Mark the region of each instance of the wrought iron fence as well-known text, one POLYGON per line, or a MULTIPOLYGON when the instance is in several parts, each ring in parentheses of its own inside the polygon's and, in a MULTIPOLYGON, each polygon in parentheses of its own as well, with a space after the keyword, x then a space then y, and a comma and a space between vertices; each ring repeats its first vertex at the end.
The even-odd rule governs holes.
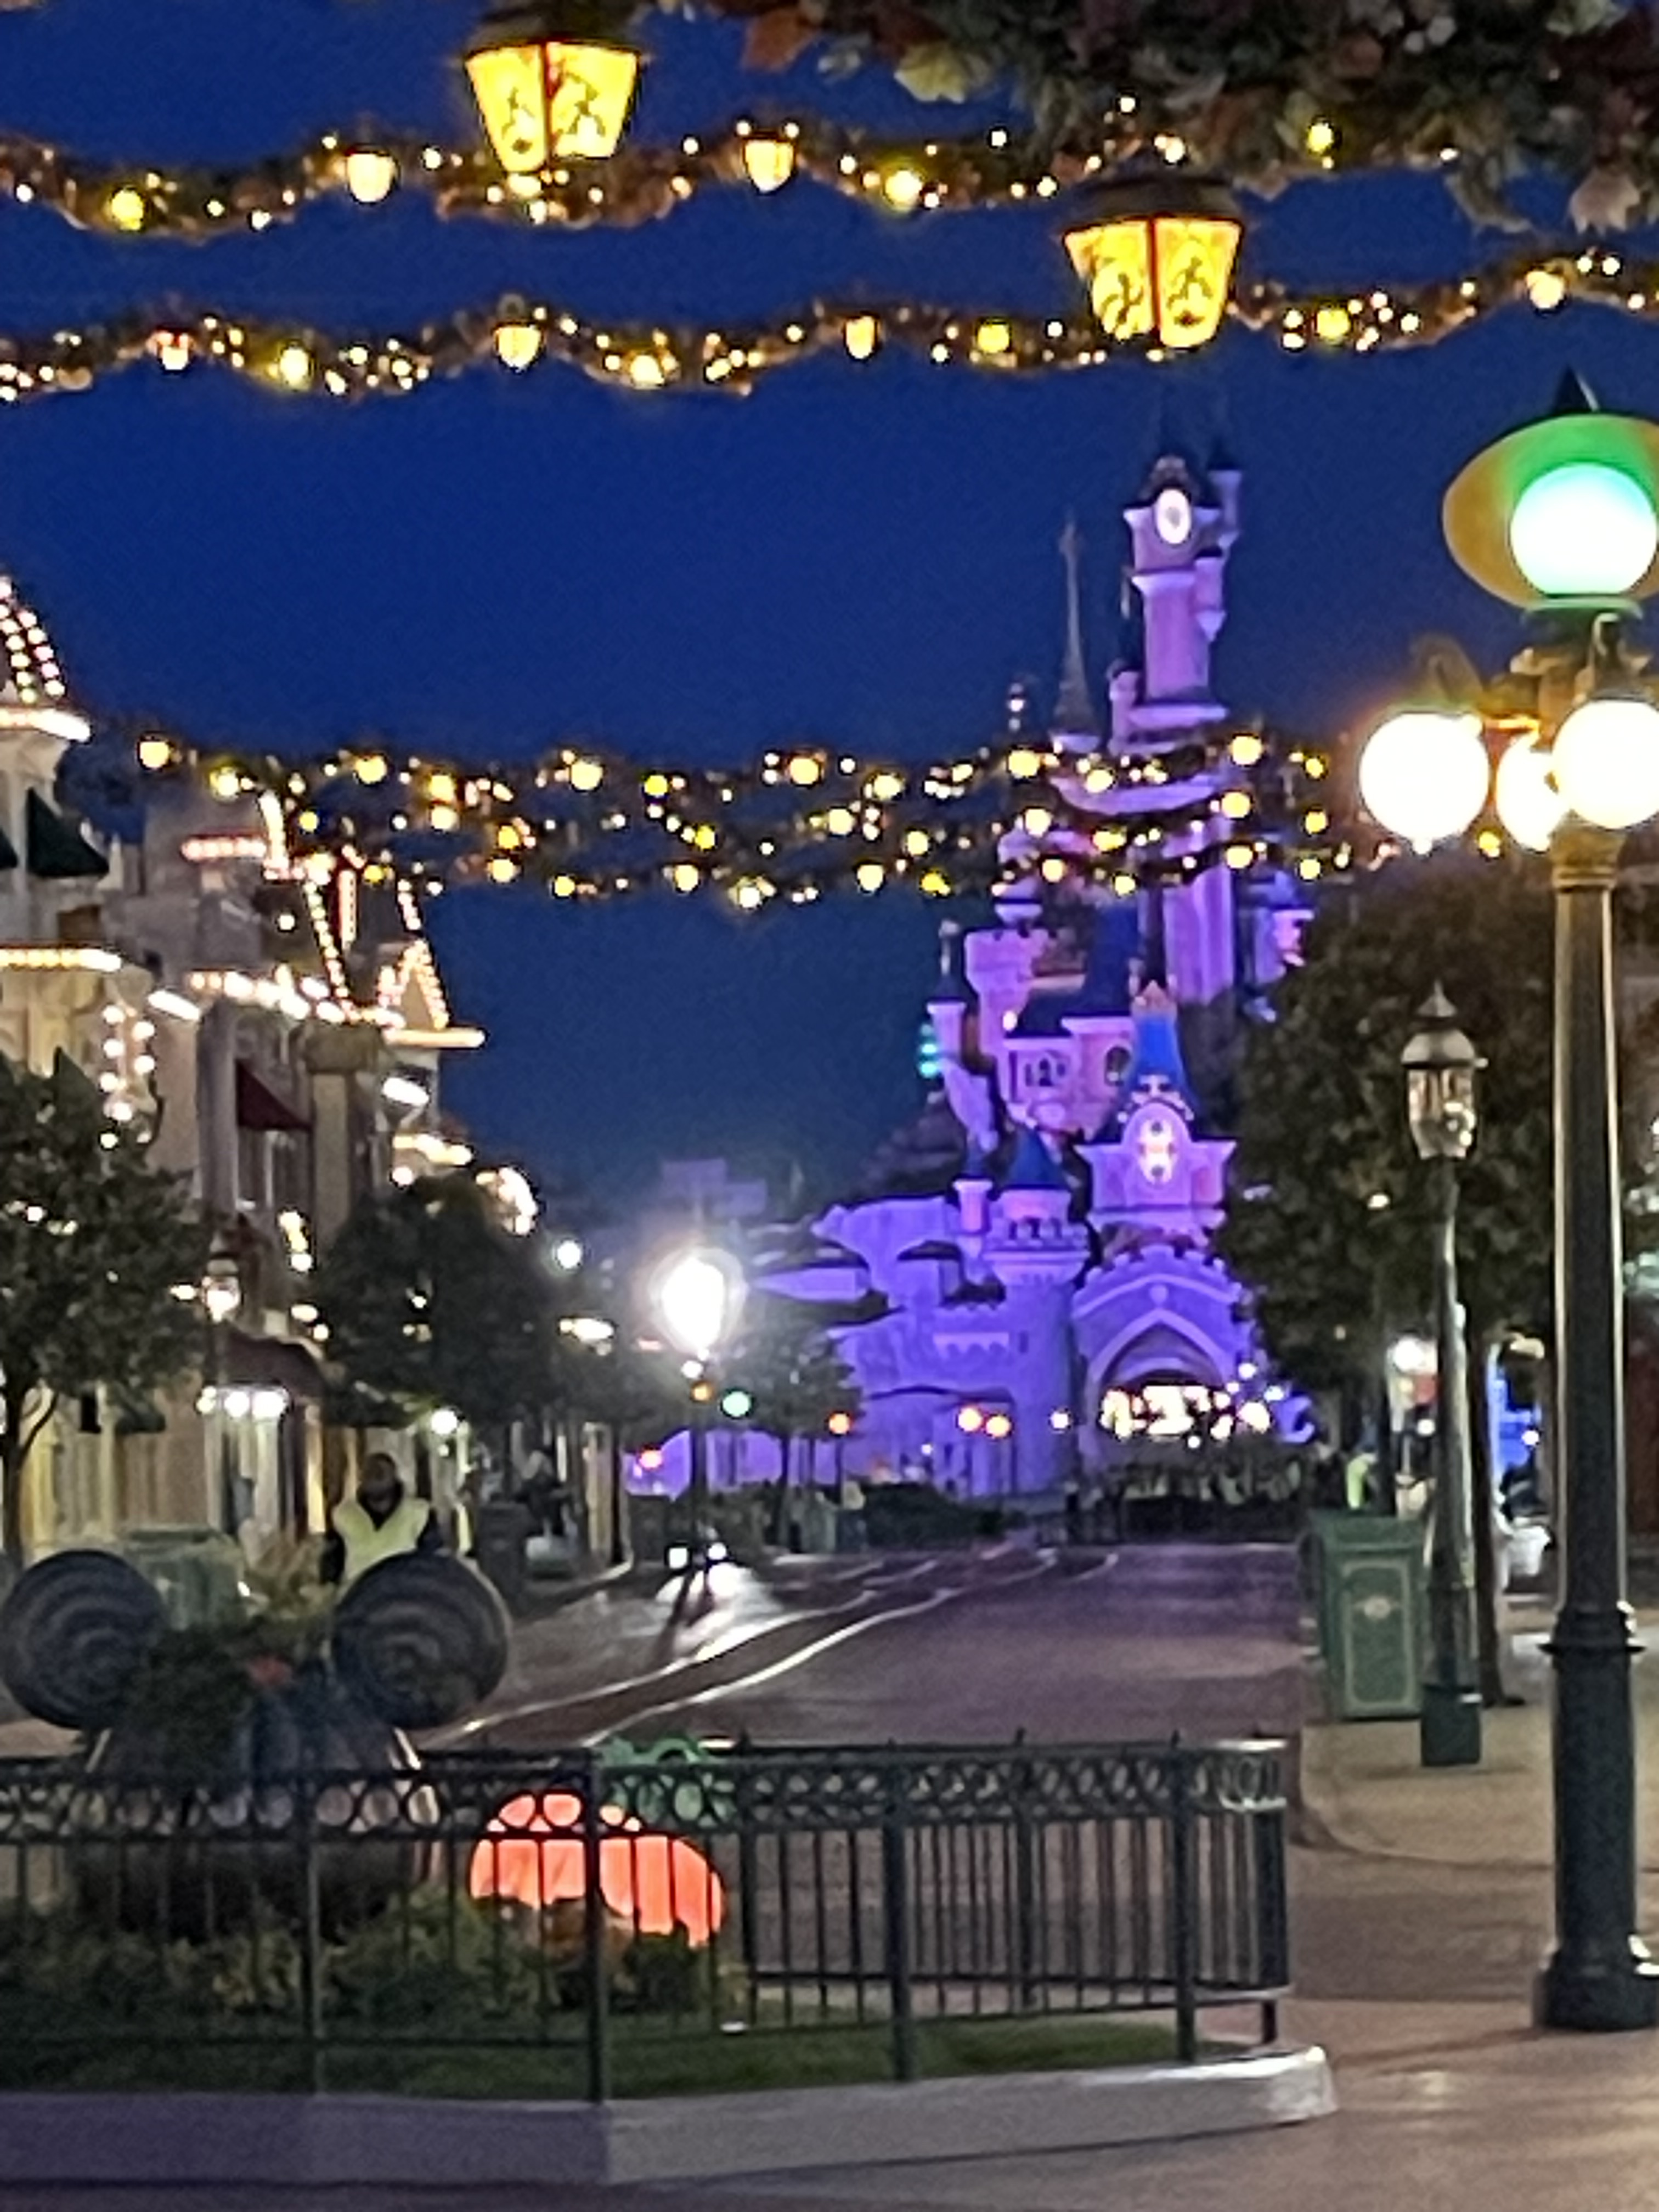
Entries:
POLYGON ((368 1770, 259 1771, 216 1783, 102 1771, 97 1759, 0 1765, 0 2083, 133 2082, 230 2086, 459 2087, 601 2099, 621 2088, 721 2080, 721 2059, 780 2033, 826 2052, 836 2030, 901 2081, 916 2075, 936 2027, 1066 2014, 1168 2014, 1179 2053, 1194 2057, 1202 2008, 1254 2002, 1272 2037, 1276 1996, 1288 1984, 1282 1745, 1262 1741, 1206 1747, 755 1749, 619 1760, 599 1752, 442 1755, 368 1770))

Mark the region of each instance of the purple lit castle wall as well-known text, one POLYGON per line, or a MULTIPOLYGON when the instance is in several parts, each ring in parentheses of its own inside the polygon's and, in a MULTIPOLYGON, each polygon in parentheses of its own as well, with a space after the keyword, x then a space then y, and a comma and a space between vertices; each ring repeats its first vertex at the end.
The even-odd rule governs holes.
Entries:
MULTIPOLYGON (((1007 843, 995 927, 942 933, 941 975, 928 1005, 927 1108, 873 1162, 863 1194, 823 1214, 799 1262, 768 1276, 775 1290, 838 1306, 879 1292, 890 1310, 841 1334, 866 1405, 845 1460, 862 1474, 921 1473, 975 1496, 1053 1492, 1078 1464, 1105 1473, 1146 1432, 1168 1437, 1196 1422, 1269 1429, 1285 1406, 1244 1315, 1243 1291, 1212 1253, 1231 1145, 1207 1129, 1204 1097, 1232 1055, 1240 1020, 1294 957, 1304 915, 1292 886, 1274 871, 1207 866, 1171 886, 1115 894, 1054 865, 1080 842, 1037 808, 1007 843)), ((1211 652, 1224 619, 1226 562, 1239 533, 1239 473, 1165 458, 1128 511, 1133 648, 1109 677, 1109 728, 1101 732, 1086 672, 1076 531, 1066 532, 1068 638, 1050 737, 1075 769, 1065 793, 1105 831, 1133 834, 1136 813, 1192 801, 1206 823, 1183 852, 1227 841, 1226 791, 1241 778, 1228 746, 1229 714, 1212 689, 1211 652)))

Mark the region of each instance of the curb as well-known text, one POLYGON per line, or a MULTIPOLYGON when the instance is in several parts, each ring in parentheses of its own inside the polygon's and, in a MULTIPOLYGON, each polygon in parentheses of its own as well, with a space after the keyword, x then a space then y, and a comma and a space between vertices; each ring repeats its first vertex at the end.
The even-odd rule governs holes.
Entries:
POLYGON ((879 2163, 999 2156, 1245 2131, 1324 2117, 1337 2107, 1326 2054, 1315 2045, 1173 2067, 957 2077, 904 2086, 890 2084, 640 2100, 601 2106, 379 2097, 23 2093, 0 2094, 0 2185, 307 2187, 361 2185, 482 2188, 547 2183, 611 2183, 696 2179, 879 2163))

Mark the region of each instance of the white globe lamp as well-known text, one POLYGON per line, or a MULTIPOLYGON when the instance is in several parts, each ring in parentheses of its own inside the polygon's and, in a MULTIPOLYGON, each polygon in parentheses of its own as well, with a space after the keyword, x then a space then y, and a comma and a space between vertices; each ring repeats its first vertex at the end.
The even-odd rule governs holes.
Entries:
POLYGON ((1610 830, 1625 830, 1659 816, 1659 708, 1643 697, 1612 696, 1591 697, 1569 713, 1556 735, 1553 754, 1553 779, 1567 806, 1583 821, 1610 830))
POLYGON ((706 1362, 731 1334, 742 1298, 742 1276, 730 1255, 708 1249, 696 1249, 678 1254, 662 1268, 655 1283, 655 1302, 661 1325, 675 1348, 693 1361, 706 1362))
POLYGON ((1496 774, 1494 793, 1496 808, 1502 825, 1514 842, 1529 851, 1544 852, 1568 808, 1553 779, 1550 757, 1541 750, 1534 738, 1523 737, 1512 741, 1500 759, 1496 774))
POLYGON ((1646 489, 1631 475, 1607 462, 1581 459, 1562 463, 1534 478, 1516 499, 1509 522, 1509 545, 1517 568, 1541 598, 1602 601, 1625 597, 1645 576, 1659 551, 1659 517, 1646 489))
POLYGON ((1358 769, 1359 794, 1367 811, 1381 825, 1421 851, 1464 831, 1480 811, 1488 794, 1489 769, 1479 714, 1449 709, 1411 708, 1392 714, 1374 731, 1361 752, 1358 769))

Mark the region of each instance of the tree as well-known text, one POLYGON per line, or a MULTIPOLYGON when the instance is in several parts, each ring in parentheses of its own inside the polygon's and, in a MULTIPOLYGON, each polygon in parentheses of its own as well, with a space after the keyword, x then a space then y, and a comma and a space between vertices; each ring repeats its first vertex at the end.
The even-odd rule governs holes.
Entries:
POLYGON ((1440 981, 1486 1064, 1480 1077, 1479 1136, 1460 1177, 1459 1261, 1472 1332, 1507 1326, 1547 1335, 1552 1300, 1552 913, 1546 872, 1530 862, 1488 863, 1448 853, 1425 863, 1399 862, 1331 896, 1307 932, 1304 963, 1285 980, 1270 1020, 1250 1033, 1240 1066, 1238 1137, 1221 1250, 1246 1284, 1273 1358, 1307 1387, 1327 1389, 1370 1382, 1393 1334, 1428 1311, 1434 1194, 1409 1136, 1400 1055, 1423 1000, 1440 981))
POLYGON ((451 1407, 476 1426, 508 1423, 558 1401, 567 1358, 557 1337, 558 1294, 534 1239, 514 1237, 500 1225, 487 1196, 469 1176, 428 1177, 360 1202, 325 1255, 316 1278, 316 1304, 327 1328, 330 1353, 350 1388, 412 1410, 451 1407))
POLYGON ((1583 0, 1570 9, 1547 0, 1447 9, 1425 37, 1412 27, 1414 12, 1353 8, 1220 9, 1176 0, 707 0, 713 12, 746 21, 745 66, 781 70, 819 44, 828 68, 872 52, 918 100, 963 102, 1006 77, 1048 132, 1097 143, 1102 112, 1133 114, 1133 131, 1117 142, 1129 153, 1175 132, 1197 166, 1267 193, 1332 166, 1439 171, 1462 206, 1482 221, 1501 218, 1516 178, 1536 168, 1577 185, 1571 211, 1580 228, 1619 228, 1654 213, 1656 95, 1645 24, 1609 0, 1583 0), (1609 112, 1621 120, 1616 137, 1602 127, 1609 112))
POLYGON ((623 1462, 624 1451, 657 1443, 686 1425, 688 1401, 684 1380, 660 1352, 646 1352, 617 1332, 608 1346, 584 1353, 570 1371, 574 1408, 586 1419, 605 1427, 609 1441, 609 1485, 611 1504, 611 1556, 619 1564, 628 1554, 623 1462))
POLYGON ((1487 1064, 1480 1077, 1479 1136, 1460 1177, 1458 1255, 1468 1334, 1478 1607, 1484 1694, 1502 1698, 1490 1531, 1492 1475, 1484 1381, 1489 1349, 1512 1329, 1549 1339, 1553 1292, 1552 903, 1545 867, 1526 860, 1495 864, 1448 852, 1424 863, 1399 862, 1331 896, 1307 933, 1304 964, 1285 980, 1270 1022, 1251 1034, 1241 1066, 1238 1140, 1222 1252, 1248 1285, 1272 1356, 1307 1388, 1342 1389, 1350 1404, 1382 1395, 1388 1343, 1431 1310, 1432 1186, 1409 1136, 1400 1055, 1421 1003, 1438 980, 1487 1064))
POLYGON ((744 1334, 733 1357, 722 1364, 722 1378, 747 1390, 753 1399, 752 1425, 779 1442, 781 1462, 779 1511, 780 1530, 786 1523, 793 1447, 796 1437, 821 1436, 834 1413, 858 1413, 862 1401, 858 1385, 827 1324, 824 1310, 774 1292, 753 1293, 745 1306, 744 1334))
POLYGON ((200 1362, 199 1309, 174 1291, 198 1284, 206 1261, 209 1238, 180 1180, 151 1168, 139 1135, 106 1118, 98 1092, 62 1054, 51 1078, 41 1078, 0 1059, 0 1406, 5 1425, 0 1445, 0 1541, 11 1561, 21 1557, 22 1480, 29 1452, 60 1401, 102 1387, 137 1400, 200 1362))

